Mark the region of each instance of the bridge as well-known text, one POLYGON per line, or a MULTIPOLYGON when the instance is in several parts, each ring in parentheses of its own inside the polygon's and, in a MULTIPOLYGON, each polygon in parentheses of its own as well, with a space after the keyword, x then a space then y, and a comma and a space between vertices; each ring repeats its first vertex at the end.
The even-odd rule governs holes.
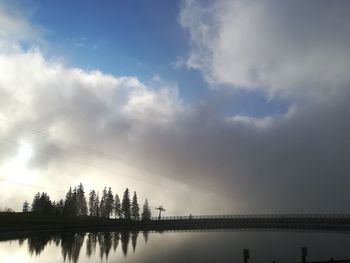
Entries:
POLYGON ((241 215, 221 215, 181 216, 173 216, 163 217, 160 219, 156 217, 149 221, 139 221, 133 222, 133 226, 143 228, 147 230, 190 230, 213 229, 290 229, 311 230, 350 231, 350 214, 243 214, 241 215))

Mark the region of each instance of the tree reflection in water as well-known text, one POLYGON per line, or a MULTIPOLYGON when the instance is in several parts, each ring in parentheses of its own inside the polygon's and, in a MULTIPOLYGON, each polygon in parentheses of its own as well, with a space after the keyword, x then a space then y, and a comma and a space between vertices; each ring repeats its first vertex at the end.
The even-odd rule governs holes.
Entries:
POLYGON ((85 233, 66 233, 61 235, 61 244, 62 254, 65 262, 68 257, 69 262, 73 262, 74 263, 78 262, 80 251, 83 244, 84 243, 85 233))
POLYGON ((138 235, 138 231, 133 231, 131 234, 131 238, 133 250, 134 254, 135 253, 137 242, 138 235))
POLYGON ((124 231, 122 233, 121 231, 121 236, 122 250, 125 257, 127 256, 129 242, 130 240, 130 232, 124 231))
POLYGON ((113 237, 113 251, 115 252, 118 246, 120 238, 120 233, 118 232, 114 232, 112 233, 113 237))
POLYGON ((143 231, 143 234, 145 242, 146 244, 148 241, 149 235, 149 231, 143 231))
POLYGON ((36 254, 34 255, 39 255, 44 249, 48 243, 52 240, 53 240, 53 237, 49 235, 41 234, 39 235, 28 238, 28 249, 31 255, 36 254))
POLYGON ((112 237, 111 232, 100 232, 102 233, 98 233, 98 239, 100 250, 100 257, 102 261, 104 256, 105 256, 107 261, 110 250, 112 247, 112 237))
POLYGON ((87 237, 86 246, 86 253, 88 257, 90 257, 95 253, 97 241, 97 233, 88 233, 87 237))
MULTIPOLYGON (((99 258, 103 261, 104 257, 107 261, 111 248, 114 252, 116 251, 120 240, 121 244, 121 250, 124 256, 127 257, 130 238, 133 250, 135 254, 139 232, 137 231, 130 232, 126 231, 122 231, 120 232, 102 232, 80 233, 73 233, 75 232, 68 233, 46 234, 39 234, 25 239, 21 239, 19 243, 23 244, 27 239, 28 249, 31 255, 40 255, 48 244, 53 244, 57 246, 61 245, 61 250, 64 262, 65 261, 77 263, 79 258, 80 252, 85 239, 86 246, 86 254, 88 257, 95 256, 97 244, 99 249, 99 258)), ((146 243, 148 240, 148 231, 143 231, 143 236, 146 243)))

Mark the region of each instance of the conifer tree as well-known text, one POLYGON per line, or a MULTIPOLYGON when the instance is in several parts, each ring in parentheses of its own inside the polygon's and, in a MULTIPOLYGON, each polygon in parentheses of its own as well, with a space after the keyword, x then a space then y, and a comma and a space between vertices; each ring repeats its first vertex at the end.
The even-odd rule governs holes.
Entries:
POLYGON ((30 207, 29 203, 25 200, 23 204, 22 211, 23 212, 25 213, 30 212, 30 207))
POLYGON ((101 198, 100 207, 99 205, 100 211, 100 215, 103 217, 107 217, 106 208, 107 195, 107 191, 106 187, 104 187, 101 198))
POLYGON ((56 203, 56 210, 55 214, 58 215, 63 215, 64 207, 64 201, 65 200, 61 199, 56 203))
POLYGON ((115 195, 115 200, 114 209, 115 217, 116 217, 120 218, 121 216, 121 205, 120 200, 118 194, 115 195))
POLYGON ((109 187, 109 189, 107 193, 105 205, 105 215, 108 219, 113 212, 114 208, 114 200, 113 193, 111 189, 111 187, 109 187))
POLYGON ((65 201, 64 206, 64 212, 63 210, 64 215, 71 216, 76 216, 77 214, 77 190, 75 187, 73 191, 72 192, 72 188, 70 187, 68 192, 67 192, 65 201))
POLYGON ((31 207, 31 212, 35 213, 39 213, 41 212, 40 201, 40 196, 41 196, 39 192, 34 196, 33 201, 31 207))
POLYGON ((140 219, 140 215, 139 210, 140 210, 138 202, 137 197, 136 191, 135 190, 133 197, 131 208, 131 218, 134 220, 138 220, 140 219))
POLYGON ((94 204, 94 208, 95 216, 101 216, 100 208, 99 203, 100 205, 99 196, 99 192, 97 192, 96 197, 94 204))
POLYGON ((121 209, 123 218, 127 219, 131 219, 130 202, 129 191, 127 187, 124 193, 122 203, 122 207, 121 209))
POLYGON ((144 205, 143 204, 143 209, 141 217, 142 220, 150 220, 151 218, 151 212, 148 202, 148 201, 146 198, 144 205))
POLYGON ((41 212, 43 214, 51 214, 52 210, 53 210, 52 208, 52 204, 50 198, 47 193, 43 192, 40 198, 41 212))
POLYGON ((92 216, 97 216, 95 206, 96 199, 97 195, 95 191, 96 190, 91 190, 89 196, 89 215, 92 216))
POLYGON ((79 215, 83 215, 83 216, 87 215, 88 212, 87 205, 84 188, 81 182, 78 186, 77 191, 77 214, 79 215))

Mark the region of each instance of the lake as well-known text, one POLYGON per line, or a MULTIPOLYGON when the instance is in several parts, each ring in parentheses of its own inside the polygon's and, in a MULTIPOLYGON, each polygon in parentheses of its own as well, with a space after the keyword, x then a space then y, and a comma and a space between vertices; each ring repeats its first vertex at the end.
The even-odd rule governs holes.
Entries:
POLYGON ((42 263, 71 262, 186 262, 243 262, 243 249, 250 249, 250 258, 248 262, 293 262, 301 261, 301 247, 308 247, 308 261, 333 259, 350 259, 350 234, 339 232, 301 232, 265 230, 227 230, 225 231, 168 232, 159 233, 155 232, 115 232, 79 233, 37 234, 27 238, 1 241, 0 246, 0 263, 21 263, 38 262, 42 263))

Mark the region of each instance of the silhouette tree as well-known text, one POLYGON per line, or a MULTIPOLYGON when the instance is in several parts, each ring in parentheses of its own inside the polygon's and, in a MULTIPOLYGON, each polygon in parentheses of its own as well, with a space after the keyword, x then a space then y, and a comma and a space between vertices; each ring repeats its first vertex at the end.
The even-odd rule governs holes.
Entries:
POLYGON ((69 216, 76 216, 77 214, 78 209, 77 204, 77 191, 76 187, 72 192, 72 190, 70 186, 68 193, 67 191, 64 207, 63 214, 69 216))
MULTIPOLYGON (((61 199, 57 202, 51 201, 49 196, 46 192, 40 193, 39 192, 34 196, 31 206, 26 200, 23 204, 22 209, 23 212, 31 212, 41 214, 47 214, 71 216, 84 216, 89 214, 91 216, 99 216, 109 218, 114 213, 116 219, 117 217, 127 219, 140 220, 140 209, 136 191, 135 191, 131 202, 128 188, 125 189, 123 196, 122 203, 117 193, 114 198, 111 186, 107 189, 105 186, 102 193, 101 202, 99 197, 99 193, 94 190, 90 190, 88 204, 86 200, 84 188, 82 182, 72 190, 71 186, 66 194, 65 200, 61 199)), ((142 220, 151 219, 151 212, 148 204, 148 200, 146 199, 141 216, 142 220)))
POLYGON ((105 215, 108 219, 113 212, 114 210, 114 197, 110 186, 109 189, 107 193, 105 204, 105 215))
POLYGON ((118 194, 116 194, 115 197, 114 209, 115 217, 116 217, 120 218, 121 216, 121 205, 120 200, 118 194))
POLYGON ((131 210, 130 203, 129 190, 127 187, 126 189, 123 196, 122 205, 122 212, 123 218, 128 219, 132 218, 131 217, 131 210))
POLYGON ((54 212, 52 212, 56 215, 63 215, 64 207, 64 203, 63 199, 60 199, 57 203, 53 204, 53 205, 54 212))
MULTIPOLYGON (((69 215, 68 211, 70 207, 72 202, 67 201, 66 203, 61 199, 57 202, 53 201, 52 203, 48 194, 44 192, 41 194, 38 192, 34 197, 32 203, 31 207, 27 201, 26 200, 23 204, 22 211, 25 212, 31 212, 39 214, 46 214, 61 215, 67 212, 66 214, 69 215)), ((73 195, 73 194, 70 187, 70 191, 67 194, 68 200, 73 201, 71 200, 73 195)))
POLYGON ((134 220, 138 220, 140 219, 140 215, 139 210, 140 210, 137 197, 136 191, 135 190, 133 197, 131 208, 131 218, 134 220))
POLYGON ((88 201, 89 207, 89 215, 92 216, 97 216, 97 215, 96 211, 97 212, 95 208, 95 204, 97 196, 96 192, 94 191, 96 190, 91 190, 89 194, 89 203, 88 201))
POLYGON ((53 210, 53 207, 50 198, 47 193, 43 192, 41 195, 40 199, 41 213, 44 214, 51 214, 53 210))
POLYGON ((104 189, 103 188, 100 204, 100 216, 105 217, 107 217, 106 208, 107 194, 107 190, 105 186, 104 189))
POLYGON ((22 212, 26 213, 29 212, 30 212, 30 207, 29 203, 25 200, 22 207, 22 212))
POLYGON ((95 216, 101 216, 100 208, 99 203, 100 205, 99 197, 99 193, 97 192, 95 201, 94 206, 95 216))
MULTIPOLYGON (((33 213, 44 214, 50 214, 54 211, 53 206, 51 202, 50 197, 44 191, 41 195, 39 192, 34 196, 33 200, 31 210, 33 213)), ((29 204, 25 204, 24 202, 23 206, 23 210, 24 212, 25 206, 27 206, 26 208, 29 212, 29 204)))
POLYGON ((84 188, 81 182, 78 186, 76 193, 77 197, 77 214, 79 215, 86 216, 88 212, 87 204, 85 194, 84 188))
POLYGON ((39 192, 34 196, 31 207, 31 212, 35 213, 39 213, 41 212, 40 201, 40 194, 39 192))
POLYGON ((147 197, 143 206, 143 209, 141 217, 142 220, 150 220, 151 218, 151 212, 148 202, 147 197))

